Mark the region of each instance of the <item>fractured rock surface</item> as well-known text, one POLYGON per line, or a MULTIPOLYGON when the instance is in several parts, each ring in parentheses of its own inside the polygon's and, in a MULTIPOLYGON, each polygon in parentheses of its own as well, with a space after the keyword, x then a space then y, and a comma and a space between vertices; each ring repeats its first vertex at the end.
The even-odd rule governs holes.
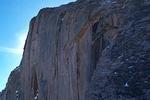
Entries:
POLYGON ((150 0, 79 0, 69 4, 54 8, 45 8, 40 11, 37 16, 32 19, 30 23, 30 26, 24 49, 23 57, 19 67, 12 71, 5 89, 0 94, 0 100, 150 100, 150 0))

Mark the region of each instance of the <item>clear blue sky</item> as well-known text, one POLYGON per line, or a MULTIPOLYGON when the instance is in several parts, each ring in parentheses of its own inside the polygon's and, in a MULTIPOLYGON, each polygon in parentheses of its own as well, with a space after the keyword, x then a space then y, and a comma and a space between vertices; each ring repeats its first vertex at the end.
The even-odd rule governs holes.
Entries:
POLYGON ((77 1, 75 0, 0 0, 0 92, 5 87, 8 77, 10 73, 15 67, 19 65, 22 55, 22 50, 28 29, 30 19, 37 14, 40 9, 46 7, 53 7, 68 3, 68 2, 77 1))

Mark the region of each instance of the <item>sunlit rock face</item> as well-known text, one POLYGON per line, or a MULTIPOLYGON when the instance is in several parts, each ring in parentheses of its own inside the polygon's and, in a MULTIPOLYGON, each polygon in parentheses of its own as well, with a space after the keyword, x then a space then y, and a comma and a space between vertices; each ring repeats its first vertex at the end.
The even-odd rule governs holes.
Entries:
POLYGON ((32 19, 30 23, 30 26, 24 49, 23 57, 19 67, 16 68, 11 74, 8 80, 5 90, 0 93, 0 100, 150 100, 150 29, 150 4, 149 0, 79 0, 76 2, 72 3, 55 8, 45 8, 40 11, 37 16, 32 19))

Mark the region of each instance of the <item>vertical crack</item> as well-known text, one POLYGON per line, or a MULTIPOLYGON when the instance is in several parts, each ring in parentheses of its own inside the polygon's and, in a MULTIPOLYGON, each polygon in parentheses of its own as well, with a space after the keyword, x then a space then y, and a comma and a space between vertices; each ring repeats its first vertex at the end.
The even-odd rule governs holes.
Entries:
POLYGON ((77 59, 76 57, 77 67, 76 73, 77 75, 77 97, 78 99, 76 100, 80 100, 80 95, 79 90, 80 92, 79 87, 80 89, 79 84, 80 72, 80 68, 79 70, 80 64, 80 59, 79 46, 76 48, 78 49, 76 53, 77 59))
MULTIPOLYGON (((54 77, 57 81, 58 79, 58 60, 59 56, 58 58, 59 54, 59 49, 60 39, 61 29, 63 21, 63 19, 65 15, 66 12, 64 12, 60 13, 60 14, 57 21, 57 28, 58 28, 56 32, 56 38, 55 42, 56 44, 56 48, 55 61, 55 68, 54 77)), ((57 97, 57 100, 60 98, 58 97, 59 95, 58 93, 56 99, 57 97)), ((57 93, 58 91, 58 85, 57 87, 57 93)))
POLYGON ((39 92, 38 80, 37 75, 35 70, 34 70, 32 78, 31 88, 33 91, 34 99, 37 100, 38 98, 38 90, 39 92))
POLYGON ((93 73, 96 68, 97 63, 99 59, 99 58, 101 55, 103 51, 108 44, 108 42, 104 37, 104 35, 102 31, 100 32, 98 32, 98 28, 100 23, 99 22, 99 21, 95 23, 92 27, 92 45, 91 49, 92 53, 91 57, 92 59, 92 64, 90 72, 91 70, 91 74, 90 74, 92 78, 93 73))

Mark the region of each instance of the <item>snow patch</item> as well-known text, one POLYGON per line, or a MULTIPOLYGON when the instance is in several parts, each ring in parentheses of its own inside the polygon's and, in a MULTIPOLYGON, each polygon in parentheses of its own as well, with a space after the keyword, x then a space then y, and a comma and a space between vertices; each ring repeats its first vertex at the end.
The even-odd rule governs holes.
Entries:
POLYGON ((17 95, 18 91, 17 89, 15 93, 16 93, 17 95))
POLYGON ((125 85, 125 87, 129 87, 128 83, 125 83, 124 87, 125 85))
POLYGON ((37 100, 38 98, 38 92, 34 98, 34 100, 37 100))
POLYGON ((128 67, 129 69, 134 67, 135 66, 130 66, 128 67))

